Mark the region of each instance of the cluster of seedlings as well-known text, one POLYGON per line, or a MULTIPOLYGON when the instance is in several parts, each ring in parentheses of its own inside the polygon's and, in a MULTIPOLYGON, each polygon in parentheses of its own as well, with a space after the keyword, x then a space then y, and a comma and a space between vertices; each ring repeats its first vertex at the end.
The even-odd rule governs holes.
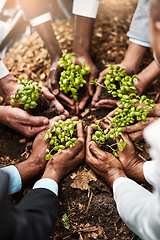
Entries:
MULTIPOLYGON (((136 94, 136 88, 134 85, 134 79, 138 77, 132 76, 127 75, 125 69, 118 66, 107 65, 109 69, 108 73, 104 77, 104 86, 108 92, 111 95, 118 100, 117 104, 123 106, 117 110, 114 114, 114 116, 109 123, 109 127, 104 130, 101 127, 101 121, 103 120, 98 121, 98 124, 93 126, 97 128, 97 130, 93 135, 91 140, 104 144, 109 137, 114 141, 121 136, 122 131, 124 127, 134 124, 139 121, 146 121, 147 116, 151 109, 154 108, 154 100, 146 97, 148 96, 142 95, 141 97, 136 94)), ((92 71, 89 67, 85 67, 83 60, 81 63, 82 68, 78 65, 74 65, 72 62, 71 57, 77 55, 73 53, 71 54, 63 54, 62 58, 58 61, 59 66, 65 69, 61 72, 60 81, 59 79, 60 90, 64 92, 65 94, 70 93, 74 100, 76 101, 78 97, 78 89, 83 87, 87 80, 84 80, 84 76, 92 71)), ((49 160, 53 156, 52 152, 60 152, 64 149, 74 146, 77 139, 75 134, 73 137, 75 131, 75 127, 78 122, 68 119, 65 121, 61 121, 55 122, 53 128, 48 130, 44 139, 45 141, 49 138, 50 147, 47 151, 46 160, 49 160)), ((36 108, 39 95, 39 90, 42 88, 39 83, 34 84, 32 80, 20 78, 19 83, 22 87, 17 90, 17 95, 10 95, 10 102, 11 106, 14 106, 16 102, 22 105, 24 105, 24 109, 36 108)), ((122 152, 126 144, 120 139, 119 147, 122 152)), ((96 79, 90 84, 100 85, 96 79)), ((115 156, 118 157, 116 150, 111 147, 115 156)))
POLYGON ((86 83, 86 81, 84 78, 84 76, 91 72, 91 68, 89 67, 85 67, 85 65, 83 61, 81 61, 81 67, 78 65, 74 65, 71 59, 72 56, 76 56, 77 55, 73 53, 71 54, 63 54, 61 59, 59 60, 58 65, 64 69, 61 73, 59 84, 60 88, 60 91, 64 92, 65 94, 69 94, 76 102, 78 98, 78 90, 83 87, 86 83))
MULTIPOLYGON (((104 85, 107 90, 114 98, 118 98, 120 100, 116 103, 122 106, 114 114, 113 118, 109 125, 108 129, 103 130, 100 126, 100 121, 97 125, 93 125, 98 129, 93 135, 91 139, 98 142, 103 143, 110 138, 113 140, 116 138, 121 136, 122 131, 124 127, 134 124, 139 121, 146 121, 147 116, 151 109, 155 107, 153 99, 146 98, 148 96, 142 95, 141 97, 136 94, 136 89, 134 85, 134 79, 137 78, 135 75, 131 77, 132 76, 127 75, 125 69, 118 66, 106 65, 110 68, 108 72, 104 77, 104 85)), ((126 144, 120 139, 119 147, 122 152, 126 144)), ((91 84, 99 85, 96 78, 96 80, 92 81, 91 84)), ((116 150, 113 150, 113 154, 118 157, 116 150)))
POLYGON ((52 129, 48 129, 48 130, 44 138, 45 142, 48 138, 49 140, 49 145, 50 145, 49 149, 46 150, 47 155, 46 156, 46 160, 48 160, 53 157, 52 151, 53 153, 58 152, 62 152, 62 150, 74 146, 77 139, 75 136, 76 136, 76 129, 75 127, 78 123, 78 121, 73 121, 72 119, 68 118, 68 119, 64 121, 62 120, 57 121, 59 122, 54 122, 53 127, 52 129))
POLYGON ((11 95, 10 98, 10 104, 13 108, 14 107, 16 102, 22 105, 24 105, 24 110, 36 108, 37 104, 37 100, 39 99, 39 89, 43 88, 42 87, 38 82, 35 84, 34 83, 32 80, 22 79, 24 78, 19 78, 19 85, 23 86, 22 87, 22 89, 18 88, 17 90, 17 94, 15 95, 11 95))

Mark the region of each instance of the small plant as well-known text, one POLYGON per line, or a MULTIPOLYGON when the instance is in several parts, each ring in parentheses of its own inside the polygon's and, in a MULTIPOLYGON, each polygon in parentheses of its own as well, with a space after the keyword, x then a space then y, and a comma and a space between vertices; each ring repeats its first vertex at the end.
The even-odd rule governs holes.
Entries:
POLYGON ((66 212, 62 217, 62 221, 64 225, 65 228, 68 229, 70 228, 70 224, 69 217, 66 212))
POLYGON ((79 65, 75 65, 72 63, 71 56, 76 56, 75 52, 71 54, 63 54, 61 59, 59 60, 58 65, 64 69, 61 73, 60 81, 59 82, 61 92, 62 90, 65 94, 69 93, 72 98, 76 101, 77 101, 78 97, 78 89, 83 87, 86 82, 86 81, 84 78, 84 77, 87 73, 91 72, 91 68, 89 67, 85 67, 85 65, 83 61, 81 61, 82 69, 79 65))
MULTIPOLYGON (((106 140, 110 138, 115 141, 116 136, 117 137, 121 137, 120 136, 122 132, 122 128, 121 127, 117 128, 113 128, 109 130, 110 126, 108 126, 108 128, 104 130, 105 129, 101 128, 101 125, 100 125, 103 120, 104 119, 100 119, 97 124, 97 125, 95 124, 91 126, 94 127, 97 129, 93 135, 92 136, 92 140, 96 142, 98 142, 102 144, 104 144, 106 140)), ((107 145, 112 151, 112 152, 116 157, 120 157, 119 156, 117 152, 116 149, 115 149, 112 147, 118 144, 116 143, 115 143, 111 145, 107 145)), ((121 138, 120 140, 119 147, 122 152, 126 144, 121 138)))
MULTIPOLYGON (((99 130, 92 136, 92 140, 101 142, 105 142, 106 139, 110 138, 114 140, 116 137, 120 137, 123 129, 122 128, 133 124, 139 121, 146 121, 147 116, 151 109, 155 107, 153 99, 146 98, 148 96, 142 95, 141 97, 136 94, 136 89, 134 85, 134 79, 136 78, 139 80, 135 75, 131 77, 127 75, 125 69, 118 66, 106 65, 111 68, 104 77, 104 84, 108 91, 114 97, 119 97, 118 105, 122 104, 122 108, 118 109, 114 114, 115 115, 110 123, 109 129, 104 130, 100 128, 100 123, 96 126, 99 130)), ((125 144, 121 138, 119 147, 122 152, 124 150, 125 144)), ((99 85, 96 78, 91 84, 99 85)), ((113 153, 115 156, 118 154, 113 151, 113 153)))
POLYGON ((50 149, 47 149, 46 151, 47 155, 46 156, 46 160, 48 160, 53 157, 52 152, 62 152, 63 149, 74 146, 77 139, 77 138, 73 136, 73 135, 75 131, 75 127, 78 123, 78 121, 72 121, 72 119, 68 118, 70 119, 64 120, 66 121, 60 120, 58 122, 54 122, 53 127, 53 129, 48 129, 48 130, 44 138, 45 142, 48 138, 49 139, 50 149))
POLYGON ((23 86, 22 89, 17 88, 17 95, 11 95, 10 98, 10 104, 13 108, 15 104, 15 102, 19 102, 17 103, 24 105, 24 110, 36 108, 37 104, 37 101, 39 97, 39 93, 38 91, 43 87, 38 83, 37 82, 35 86, 32 80, 23 79, 22 77, 20 78, 19 79, 19 84, 23 86))
POLYGON ((109 65, 105 66, 110 68, 107 74, 103 77, 104 81, 104 85, 102 85, 97 82, 99 80, 97 79, 90 81, 90 84, 100 85, 100 86, 105 88, 107 89, 109 94, 110 94, 115 98, 122 98, 122 96, 128 94, 129 92, 136 91, 136 87, 134 85, 134 81, 135 77, 138 81, 139 80, 134 74, 132 77, 126 74, 126 70, 123 68, 118 67, 120 66, 113 66, 109 64, 109 65))

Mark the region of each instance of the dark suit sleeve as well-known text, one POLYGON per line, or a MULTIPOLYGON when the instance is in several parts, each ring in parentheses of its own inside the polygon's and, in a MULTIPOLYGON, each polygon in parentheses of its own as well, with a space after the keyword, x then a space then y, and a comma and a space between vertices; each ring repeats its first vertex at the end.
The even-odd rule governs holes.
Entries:
MULTIPOLYGON (((3 223, 4 227, 2 231, 2 235, 0 235, 0 239, 7 240, 48 240, 51 233, 55 224, 58 212, 59 205, 58 203, 58 199, 56 195, 50 191, 46 189, 33 189, 28 192, 23 198, 19 204, 10 209, 7 201, 8 193, 7 187, 8 189, 8 180, 4 180, 5 182, 5 190, 3 191, 3 196, 0 200, 0 205, 3 209, 2 214, 0 212, 0 222, 3 223)), ((7 179, 5 172, 5 178, 7 179)), ((1 182, 0 184, 0 190, 1 188, 1 182)), ((1 173, 0 174, 2 177, 1 173)))

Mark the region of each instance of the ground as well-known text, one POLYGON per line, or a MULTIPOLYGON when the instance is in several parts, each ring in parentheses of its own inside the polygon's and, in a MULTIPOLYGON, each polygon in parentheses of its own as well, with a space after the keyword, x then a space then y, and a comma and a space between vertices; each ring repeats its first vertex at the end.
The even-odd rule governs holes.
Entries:
MULTIPOLYGON (((63 239, 73 239, 86 240, 91 239, 129 240, 133 235, 120 218, 117 212, 111 189, 108 188, 84 163, 68 175, 60 185, 59 192, 60 210, 56 226, 50 239, 58 240, 63 239), (66 213, 70 223, 69 229, 65 228, 61 217, 66 213)), ((138 0, 108 0, 110 1, 101 0, 99 12, 95 25, 92 48, 92 57, 99 70, 103 70, 107 63, 120 63, 124 55, 127 48, 128 40, 126 34, 138 0)), ((40 80, 44 85, 50 65, 49 55, 44 47, 43 43, 35 31, 32 35, 17 43, 6 55, 4 62, 13 75, 17 78, 21 76, 35 80, 40 80)), ((0 162, 2 166, 13 164, 27 159, 31 151, 33 139, 28 139, 6 127, 0 126, 0 162)), ((62 21, 54 23, 54 27, 57 38, 64 52, 72 52, 73 32, 73 20, 62 21)), ((108 113, 107 109, 98 110, 94 108, 88 103, 84 111, 80 113, 79 117, 83 119, 84 129, 96 118, 100 119, 108 113)), ((148 147, 143 141, 136 145, 136 149, 142 160, 149 160, 148 151, 148 147)), ((15 205, 32 186, 36 179, 34 181, 23 187, 22 191, 10 198, 11 203, 15 205)), ((149 96, 159 101, 158 84, 154 85, 148 91, 149 96)), ((142 66, 143 67, 151 61, 151 55, 148 51, 142 66)))

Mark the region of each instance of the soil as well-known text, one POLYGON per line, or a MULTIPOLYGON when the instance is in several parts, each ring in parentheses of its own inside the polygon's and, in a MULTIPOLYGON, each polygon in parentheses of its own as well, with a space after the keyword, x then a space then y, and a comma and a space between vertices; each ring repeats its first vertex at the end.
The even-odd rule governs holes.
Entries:
MULTIPOLYGON (((50 239, 57 240, 66 239, 73 240, 77 239, 82 240, 94 239, 129 240, 134 235, 126 226, 120 218, 117 212, 111 189, 107 187, 84 163, 69 174, 60 185, 59 192, 60 210, 56 226, 50 239), (62 221, 62 217, 66 212, 69 217, 70 225, 70 229, 65 229, 62 221)), ((121 62, 127 49, 128 39, 126 35, 129 28, 130 22, 137 4, 137 0, 111 0, 109 1, 101 0, 99 11, 95 24, 92 47, 92 56, 96 65, 100 71, 104 69, 106 64, 115 64, 121 62)), ((29 78, 35 81, 39 80, 43 84, 45 83, 50 66, 50 59, 42 41, 35 31, 32 35, 17 43, 8 52, 3 60, 10 71, 17 79, 21 76, 28 79, 29 78)), ((17 163, 26 160, 31 152, 33 139, 28 139, 8 127, 0 126, 0 164, 4 166, 17 163)), ((73 22, 70 20, 65 21, 61 20, 53 25, 57 39, 64 53, 68 52, 72 52, 73 34, 73 22)), ((91 124, 96 119, 100 119, 107 115, 110 109, 99 109, 93 108, 89 102, 85 109, 78 115, 83 121, 85 133, 87 125, 91 124)), ((140 158, 144 161, 151 160, 148 154, 149 148, 143 141, 135 145, 136 150, 140 158)), ((159 103, 160 87, 157 79, 151 86, 146 93, 149 97, 154 99, 159 103)), ((20 192, 10 197, 10 200, 13 205, 19 201, 33 185, 36 179, 24 186, 20 192)), ((142 68, 148 64, 152 59, 149 50, 142 64, 142 68)))

